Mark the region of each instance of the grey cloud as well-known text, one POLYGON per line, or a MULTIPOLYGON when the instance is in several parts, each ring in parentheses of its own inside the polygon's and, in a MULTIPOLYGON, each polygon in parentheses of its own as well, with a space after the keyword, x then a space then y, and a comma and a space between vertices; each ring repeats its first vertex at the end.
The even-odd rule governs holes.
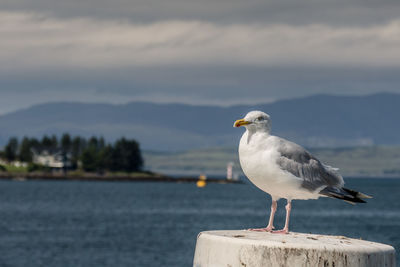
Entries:
POLYGON ((50 14, 57 17, 84 17, 118 19, 124 19, 136 22, 147 23, 156 21, 175 20, 196 20, 217 23, 252 23, 257 22, 266 23, 301 24, 357 25, 361 26, 366 25, 385 23, 399 17, 400 11, 400 3, 395 0, 372 1, 358 0, 283 0, 249 0, 245 1, 239 0, 204 0, 200 1, 192 0, 136 0, 132 1, 120 0, 109 1, 103 0, 73 0, 69 1, 55 0, 1 0, 0 9, 14 11, 30 11, 50 14))
POLYGON ((224 25, 194 21, 169 21, 146 24, 137 24, 111 20, 75 19, 64 20, 45 16, 41 14, 15 13, 2 12, 0 16, 0 30, 2 37, 0 44, 0 61, 4 63, 0 67, 0 71, 13 73, 13 69, 21 71, 61 68, 102 69, 135 66, 143 67, 179 65, 211 65, 220 64, 250 66, 254 65, 277 66, 310 66, 314 65, 325 66, 400 66, 400 60, 400 20, 395 20, 383 25, 364 27, 337 27, 322 25, 295 26, 274 24, 244 24, 224 25))

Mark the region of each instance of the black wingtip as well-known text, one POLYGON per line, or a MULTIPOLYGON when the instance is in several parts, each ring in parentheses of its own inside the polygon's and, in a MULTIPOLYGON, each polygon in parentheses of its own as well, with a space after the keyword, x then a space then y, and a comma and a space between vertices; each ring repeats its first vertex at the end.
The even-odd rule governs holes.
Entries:
POLYGON ((362 193, 349 189, 345 188, 331 187, 326 187, 319 193, 321 194, 330 197, 340 199, 352 204, 361 203, 368 203, 362 198, 372 198, 372 197, 362 193))
POLYGON ((355 191, 350 189, 345 188, 341 188, 353 196, 357 198, 362 199, 368 198, 369 199, 373 198, 373 197, 360 192, 355 191))

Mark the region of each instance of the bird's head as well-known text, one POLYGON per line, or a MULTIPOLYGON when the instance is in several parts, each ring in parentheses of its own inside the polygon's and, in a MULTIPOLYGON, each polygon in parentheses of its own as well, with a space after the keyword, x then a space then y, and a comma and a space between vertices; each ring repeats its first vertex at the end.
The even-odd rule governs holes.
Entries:
POLYGON ((248 130, 253 131, 263 131, 270 132, 271 124, 270 116, 267 114, 261 111, 251 111, 242 119, 236 120, 233 126, 236 127, 245 126, 248 130))

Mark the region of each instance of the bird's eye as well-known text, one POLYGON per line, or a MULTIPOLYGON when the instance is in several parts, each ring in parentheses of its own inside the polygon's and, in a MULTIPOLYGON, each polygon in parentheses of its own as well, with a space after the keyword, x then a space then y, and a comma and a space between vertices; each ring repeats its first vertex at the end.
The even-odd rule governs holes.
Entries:
POLYGON ((261 116, 259 117, 255 120, 260 121, 264 120, 264 117, 261 116))

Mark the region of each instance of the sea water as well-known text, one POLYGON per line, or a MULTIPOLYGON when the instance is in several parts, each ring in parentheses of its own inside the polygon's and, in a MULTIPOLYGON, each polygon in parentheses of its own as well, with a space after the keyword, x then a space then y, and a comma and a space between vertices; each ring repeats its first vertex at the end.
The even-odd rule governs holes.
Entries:
MULTIPOLYGON (((201 231, 221 229, 242 229, 265 226, 268 218, 270 201, 269 196, 248 183, 242 184, 209 184, 203 188, 197 188, 195 184, 136 182, 118 182, 0 181, 0 266, 61 266, 89 267, 94 266, 191 266, 194 253, 197 234, 201 231)), ((374 196, 367 204, 351 205, 342 201, 324 198, 319 200, 293 201, 291 224, 291 231, 321 234, 342 235, 390 244, 399 252, 400 246, 400 179, 367 179, 346 179, 346 186, 374 196)), ((275 227, 282 228, 284 223, 284 199, 278 205, 275 227)))

